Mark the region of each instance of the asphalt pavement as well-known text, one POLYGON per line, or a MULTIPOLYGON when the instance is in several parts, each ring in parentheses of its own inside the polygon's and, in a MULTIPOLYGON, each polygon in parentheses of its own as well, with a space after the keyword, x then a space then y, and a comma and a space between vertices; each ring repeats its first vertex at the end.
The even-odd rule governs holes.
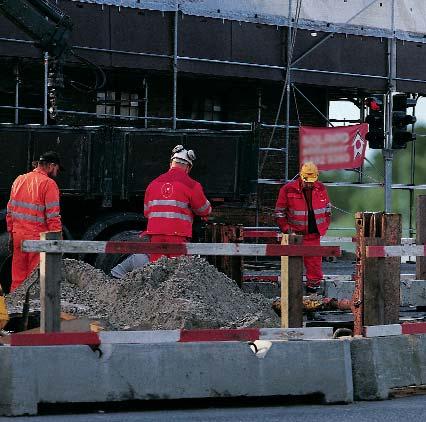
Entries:
MULTIPOLYGON (((12 422, 132 422, 224 422, 258 422, 262 421, 275 422, 364 422, 420 422, 426 420, 426 395, 420 395, 389 400, 369 402, 357 402, 347 405, 303 405, 244 407, 231 407, 176 409, 123 412, 112 413, 99 410, 93 413, 57 415, 49 415, 29 417, 14 417, 12 422)), ((1 422, 10 422, 11 418, 0 417, 1 422)))

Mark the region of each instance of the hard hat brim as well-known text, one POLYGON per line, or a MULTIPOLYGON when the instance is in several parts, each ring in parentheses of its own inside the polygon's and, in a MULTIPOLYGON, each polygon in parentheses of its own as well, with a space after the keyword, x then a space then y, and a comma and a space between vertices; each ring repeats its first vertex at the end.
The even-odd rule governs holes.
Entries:
POLYGON ((310 183, 314 182, 318 180, 318 177, 316 176, 307 177, 309 176, 301 176, 302 180, 306 182, 310 183))

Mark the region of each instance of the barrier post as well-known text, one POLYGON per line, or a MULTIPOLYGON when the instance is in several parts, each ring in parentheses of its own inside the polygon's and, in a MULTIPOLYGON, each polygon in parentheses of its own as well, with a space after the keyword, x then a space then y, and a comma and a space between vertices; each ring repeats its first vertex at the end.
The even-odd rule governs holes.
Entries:
MULTIPOLYGON (((303 258, 300 256, 296 257, 282 256, 281 259, 281 328, 293 328, 302 327, 303 323, 303 258)), ((284 245, 292 245, 294 244, 301 245, 303 240, 302 236, 283 234, 281 244, 284 245)))
MULTIPOLYGON (((50 253, 40 252, 40 298, 41 310, 40 333, 60 332, 60 287, 62 275, 62 253, 50 253)), ((61 232, 45 232, 40 234, 40 240, 61 240, 61 232)))
POLYGON ((373 246, 396 245, 401 243, 401 214, 360 212, 356 213, 357 247, 356 255, 357 259, 355 282, 352 310, 354 315, 354 334, 362 335, 364 326, 392 324, 399 322, 399 312, 400 298, 399 294, 400 284, 400 258, 366 258, 366 246, 373 246))
MULTIPOLYGON (((416 202, 416 245, 422 245, 426 243, 426 224, 424 224, 426 216, 426 195, 418 195, 416 202)), ((422 257, 418 256, 416 259, 416 280, 426 280, 426 257, 422 257)))

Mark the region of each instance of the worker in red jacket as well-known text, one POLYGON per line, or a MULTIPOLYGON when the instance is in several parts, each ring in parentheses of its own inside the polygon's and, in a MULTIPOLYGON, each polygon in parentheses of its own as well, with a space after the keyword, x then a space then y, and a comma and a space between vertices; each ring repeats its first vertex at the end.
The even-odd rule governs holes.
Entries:
MULTIPOLYGON (((302 165, 298 179, 289 182, 281 187, 276 204, 275 211, 278 225, 283 233, 303 235, 303 245, 320 246, 320 236, 324 236, 330 224, 331 216, 331 206, 328 194, 324 185, 318 181, 319 172, 317 166, 312 162, 307 162, 302 165)), ((321 257, 304 257, 304 264, 306 271, 306 277, 307 281, 306 286, 308 294, 318 291, 323 277, 321 257)))
POLYGON ((13 183, 11 190, 10 199, 7 206, 7 228, 9 235, 9 249, 13 249, 12 268, 12 280, 11 291, 15 290, 23 282, 39 263, 39 253, 29 253, 21 251, 21 241, 26 240, 35 240, 40 239, 40 233, 48 231, 62 231, 59 197, 59 189, 52 177, 56 177, 61 168, 59 155, 53 151, 48 151, 40 156, 38 161, 33 162, 34 170, 23 175, 18 176, 13 183))
MULTIPOLYGON (((192 236, 192 227, 194 214, 206 219, 212 211, 210 203, 205 196, 201 184, 193 179, 189 175, 195 159, 195 154, 193 150, 187 150, 181 145, 177 145, 172 151, 169 171, 161 175, 152 181, 147 188, 144 201, 144 214, 148 221, 146 233, 150 236, 151 243, 163 242, 172 243, 186 243, 192 236)), ((150 261, 153 262, 163 255, 170 257, 177 256, 172 254, 150 254, 150 261)))

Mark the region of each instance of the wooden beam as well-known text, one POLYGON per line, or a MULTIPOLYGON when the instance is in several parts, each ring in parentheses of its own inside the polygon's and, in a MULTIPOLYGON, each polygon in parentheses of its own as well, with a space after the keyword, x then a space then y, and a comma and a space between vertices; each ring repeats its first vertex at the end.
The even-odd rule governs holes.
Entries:
MULTIPOLYGON (((293 328, 302 327, 303 323, 303 257, 281 256, 281 328, 293 328)), ((301 245, 303 240, 302 236, 291 235, 283 234, 281 245, 301 245)))
MULTIPOLYGON (((40 333, 60 332, 60 287, 62 275, 62 253, 50 253, 42 252, 40 255, 40 294, 41 310, 40 333)), ((60 240, 62 237, 61 232, 46 232, 40 234, 40 240, 60 240)))

